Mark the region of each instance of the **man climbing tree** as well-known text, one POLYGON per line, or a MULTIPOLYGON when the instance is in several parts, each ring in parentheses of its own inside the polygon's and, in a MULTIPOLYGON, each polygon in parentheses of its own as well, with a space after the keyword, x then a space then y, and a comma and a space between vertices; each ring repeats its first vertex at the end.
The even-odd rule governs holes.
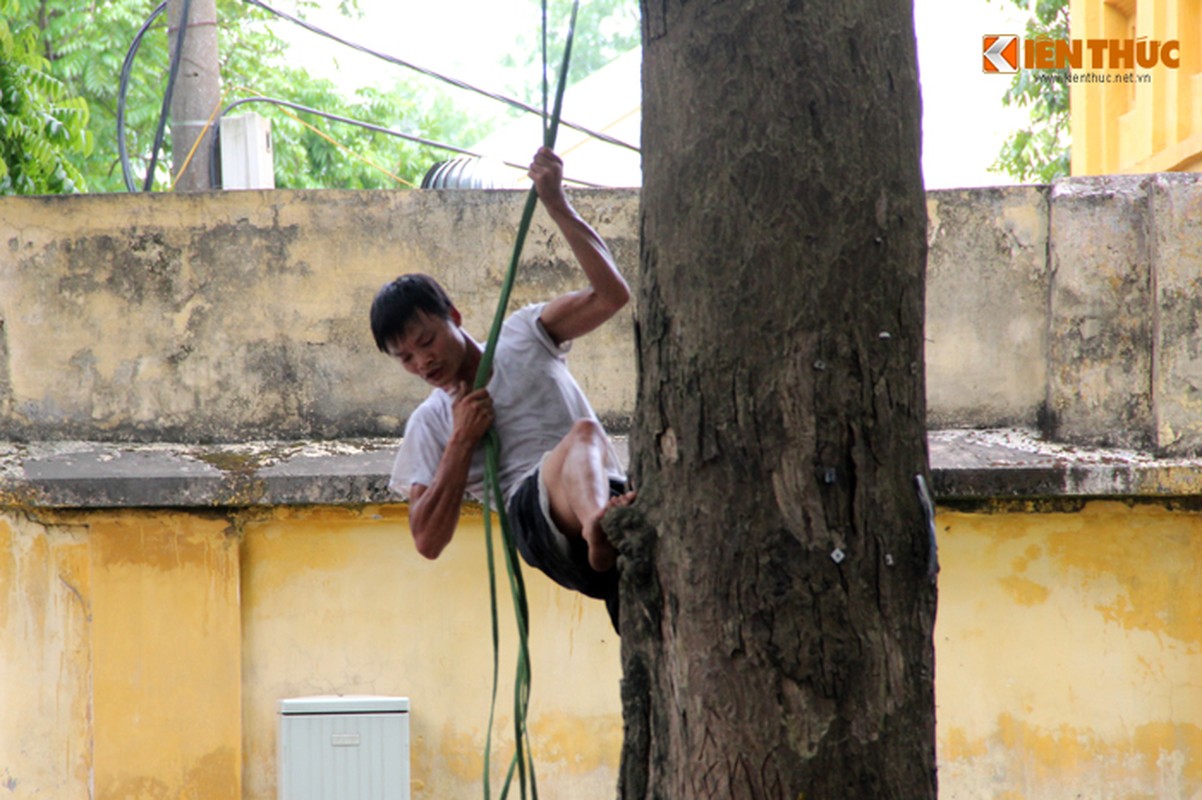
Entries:
POLYGON ((911 3, 900 0, 750 0, 741 4, 644 0, 642 248, 637 318, 640 371, 632 467, 640 499, 606 519, 622 551, 623 702, 626 725, 620 793, 623 798, 776 798, 826 800, 935 798, 932 627, 937 564, 926 487, 922 333, 926 215, 919 163, 920 112, 911 3))

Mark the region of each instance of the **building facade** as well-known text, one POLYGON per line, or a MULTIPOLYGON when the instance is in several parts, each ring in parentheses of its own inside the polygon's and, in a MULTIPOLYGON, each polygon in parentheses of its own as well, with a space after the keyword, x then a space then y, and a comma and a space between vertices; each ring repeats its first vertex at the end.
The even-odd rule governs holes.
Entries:
POLYGON ((1089 57, 1074 74, 1107 82, 1076 82, 1070 87, 1072 151, 1072 175, 1131 174, 1202 170, 1202 3, 1197 0, 1072 0, 1069 7, 1073 40, 1116 43, 1107 47, 1103 61, 1096 69, 1089 57), (1167 46, 1176 41, 1175 51, 1167 46))

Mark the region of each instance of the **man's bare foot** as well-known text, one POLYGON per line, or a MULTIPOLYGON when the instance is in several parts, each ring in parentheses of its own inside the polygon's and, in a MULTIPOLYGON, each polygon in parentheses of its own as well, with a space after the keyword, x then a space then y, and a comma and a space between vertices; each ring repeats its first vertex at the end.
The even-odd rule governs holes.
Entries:
POLYGON ((588 555, 591 568, 598 572, 606 572, 614 567, 617 557, 617 552, 605 534, 601 526, 601 521, 609 508, 629 506, 635 499, 637 493, 632 491, 621 495, 611 497, 607 503, 592 520, 586 522, 582 529, 582 535, 588 545, 589 551, 588 555))

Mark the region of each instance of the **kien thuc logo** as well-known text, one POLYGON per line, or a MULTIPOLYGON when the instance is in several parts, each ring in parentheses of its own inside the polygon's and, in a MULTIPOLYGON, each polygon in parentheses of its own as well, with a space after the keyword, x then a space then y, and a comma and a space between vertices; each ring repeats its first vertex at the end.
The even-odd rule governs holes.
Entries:
POLYGON ((1174 70, 1180 66, 1180 40, 1158 41, 1143 37, 1132 39, 1055 39, 1048 37, 1022 40, 1019 36, 1011 34, 983 35, 982 45, 983 71, 989 74, 1013 74, 1022 69, 1071 69, 1118 70, 1151 69, 1160 65, 1174 70))
POLYGON ((1018 72, 1019 66, 1019 36, 1006 34, 1004 35, 984 35, 983 40, 983 72, 988 73, 1011 74, 1018 72))

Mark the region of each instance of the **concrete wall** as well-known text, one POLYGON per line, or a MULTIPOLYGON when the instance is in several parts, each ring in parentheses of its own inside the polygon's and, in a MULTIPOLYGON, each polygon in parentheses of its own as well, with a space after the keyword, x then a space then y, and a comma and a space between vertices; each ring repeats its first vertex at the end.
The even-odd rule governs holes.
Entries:
MULTIPOLYGON (((453 548, 434 564, 411 549, 402 505, 390 503, 382 487, 392 441, 425 390, 373 349, 365 313, 375 289, 401 271, 426 270, 443 278, 476 333, 487 327, 523 197, 504 193, 247 192, 222 194, 0 199, 0 784, 12 797, 274 797, 276 703, 283 697, 325 693, 402 694, 412 698, 414 798, 478 798, 490 668, 481 520, 469 510, 453 548), (344 460, 323 468, 302 438, 320 438, 344 460), (232 442, 219 453, 166 446, 170 441, 232 442), (361 435, 387 437, 356 449, 347 440, 361 435), (96 442, 148 442, 142 451, 96 442), (278 440, 255 450, 247 439, 278 440)), ((940 770, 944 798, 1202 797, 1202 630, 1202 528, 1193 502, 1202 474, 1195 461, 1147 462, 1151 454, 1193 454, 1202 446, 1198 313, 1202 191, 1193 175, 1070 180, 1053 186, 930 193, 927 371, 931 427, 1038 426, 1075 447, 1021 454, 1013 439, 968 430, 963 465, 936 465, 942 562, 937 636, 940 770), (1084 444, 1142 447, 1137 457, 1104 451, 1082 461, 1084 444)), ((612 797, 621 735, 617 644, 602 609, 530 575, 535 679, 532 723, 540 781, 547 796, 612 797)), ((634 366, 631 327, 627 316, 579 344, 572 365, 602 414, 618 430, 632 412, 634 366)), ((561 242, 538 216, 514 303, 544 298, 580 284, 561 242)), ((636 278, 637 194, 580 192, 576 204, 612 243, 624 273, 636 278)), ((934 430, 932 460, 947 443, 934 430)))
MULTIPOLYGON (((436 564, 417 556, 410 543, 403 506, 282 509, 233 514, 146 511, 45 513, 0 512, 0 785, 6 798, 276 798, 278 700, 317 694, 382 694, 407 696, 411 699, 412 787, 414 799, 479 798, 493 663, 481 516, 465 517, 455 543, 436 564)), ((618 646, 604 608, 528 572, 535 688, 530 718, 541 787, 550 797, 612 797, 621 735, 618 646)), ((506 595, 501 598, 503 641, 494 762, 499 787, 512 742, 513 622, 506 595)))
MULTIPOLYGON (((525 193, 507 192, 249 192, 26 198, 0 198, 0 439, 54 440, 67 438, 142 441, 236 441, 244 439, 397 435, 407 415, 425 395, 424 384, 403 378, 400 368, 376 350, 368 326, 368 308, 377 289, 403 271, 436 274, 461 307, 468 329, 483 339, 492 320, 500 280, 508 263, 525 193)), ((588 366, 579 376, 605 418, 628 417, 633 401, 631 330, 618 324, 578 344, 575 363, 588 366)), ((514 291, 511 308, 580 286, 567 246, 540 209, 527 241, 521 283, 514 291)), ((609 242, 624 271, 631 274, 637 261, 637 195, 619 191, 576 195, 577 204, 609 242)))
POLYGON ((1202 309, 1202 236, 1196 223, 1202 213, 1202 181, 1195 174, 1074 178, 1051 186, 931 192, 928 200, 930 219, 927 312, 927 381, 931 428, 1021 425, 1040 428, 1052 439, 1076 444, 1133 447, 1168 455, 1193 455, 1202 448, 1202 412, 1197 387, 1202 385, 1199 314, 1202 309))
POLYGON ((1146 798, 1191 800, 1202 795, 1202 629, 1202 515, 1168 511, 1159 506, 1094 501, 1078 509, 1053 513, 965 513, 940 509, 940 605, 936 631, 939 778, 943 800, 990 798, 1037 800, 1146 798))
MULTIPOLYGON (((271 800, 276 793, 277 702, 282 698, 330 693, 403 695, 411 698, 412 788, 414 800, 479 798, 492 660, 481 519, 469 513, 443 559, 428 563, 412 550, 401 506, 323 507, 225 512, 0 512, 0 784, 11 798, 238 797, 271 800)), ((1190 800, 1202 789, 1202 515, 1164 507, 1098 501, 1040 514, 1013 508, 986 513, 940 508, 940 611, 936 632, 939 769, 942 798, 1032 800, 1156 798, 1190 800)), ((601 604, 564 591, 527 569, 532 615, 532 737, 542 794, 581 800, 613 798, 621 741, 619 646, 601 604)), ((508 752, 513 646, 505 603, 495 764, 508 752)))
MULTIPOLYGON (((427 271, 441 278, 462 306, 468 328, 482 338, 489 324, 523 196, 512 192, 349 192, 325 191, 0 199, 0 438, 33 440, 224 441, 397 435, 425 389, 374 350, 365 314, 376 288, 402 271, 427 271)), ((1192 454, 1202 449, 1202 421, 1196 387, 1202 384, 1202 356, 1198 355, 1202 189, 1197 175, 1156 175, 1074 179, 1053 186, 930 192, 927 377, 931 427, 1041 426, 1054 438, 1075 443, 1135 446, 1169 454, 1192 454)), ((633 413, 634 364, 630 312, 578 344, 571 363, 603 418, 621 432, 633 413)), ((513 306, 548 298, 581 283, 568 251, 540 211, 525 251, 513 306)), ((611 243, 622 271, 637 281, 637 192, 576 192, 576 204, 611 243)))
POLYGON ((937 191, 928 193, 928 261, 926 310, 926 366, 929 426, 934 428, 1019 425, 1034 426, 1046 395, 1048 334, 1046 311, 1051 274, 1047 262, 1048 232, 1048 190, 1044 187, 1028 187, 937 191))
POLYGON ((231 797, 242 772, 241 622, 239 615, 239 542, 225 519, 176 514, 98 514, 85 517, 43 517, 7 511, 0 516, 0 724, 0 783, 13 798, 231 797))

